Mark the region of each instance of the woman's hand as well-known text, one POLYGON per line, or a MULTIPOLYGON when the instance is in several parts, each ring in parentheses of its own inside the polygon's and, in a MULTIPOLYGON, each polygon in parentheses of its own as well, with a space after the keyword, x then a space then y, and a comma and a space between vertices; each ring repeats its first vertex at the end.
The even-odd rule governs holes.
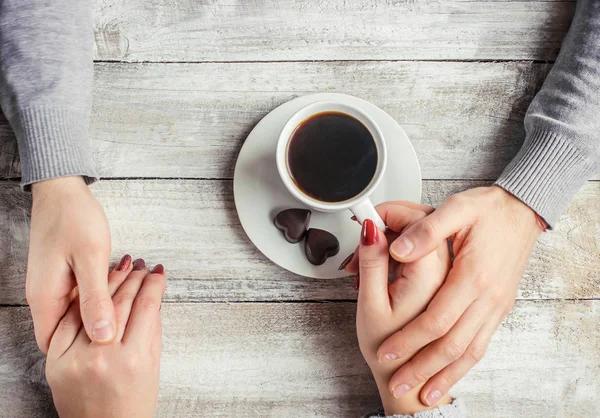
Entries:
MULTIPOLYGON (((418 400, 418 389, 412 391, 410 395, 400 400, 395 398, 389 391, 389 380, 398 367, 398 363, 381 365, 376 352, 383 341, 423 312, 445 279, 450 263, 448 247, 444 244, 419 261, 401 266, 389 258, 388 240, 372 221, 368 220, 363 223, 361 242, 356 255, 346 269, 351 272, 358 272, 360 279, 357 316, 357 333, 361 351, 372 371, 378 387, 386 414, 410 414, 427 408, 418 400), (390 275, 393 282, 388 285, 390 275)), ((405 227, 426 216, 433 209, 422 205, 398 202, 378 205, 377 210, 388 227, 388 239, 394 239, 405 227)), ((450 398, 438 399, 436 403, 450 403, 450 398)))
POLYGON ((48 352, 46 375, 53 397, 56 408, 61 418, 150 418, 154 415, 159 383, 159 365, 161 345, 161 333, 160 308, 166 282, 162 265, 157 265, 151 273, 145 268, 143 260, 136 260, 131 266, 131 258, 126 256, 109 277, 109 286, 116 309, 116 337, 112 343, 104 345, 91 342, 83 329, 77 301, 72 304, 53 335, 48 352))
POLYGON ((379 347, 378 356, 382 366, 400 368, 389 381, 389 391, 398 394, 425 384, 421 392, 421 400, 428 405, 432 405, 469 371, 482 357, 495 330, 513 306, 518 286, 533 247, 542 230, 538 224, 534 212, 520 201, 499 187, 486 187, 469 190, 450 197, 434 212, 410 226, 390 245, 390 252, 395 261, 410 263, 426 258, 451 236, 455 259, 446 281, 423 313, 389 338, 379 347))
POLYGON ((99 343, 108 343, 113 340, 115 333, 115 313, 108 289, 107 280, 111 244, 109 226, 103 209, 81 177, 64 177, 32 184, 33 199, 26 290, 27 300, 31 309, 37 343, 43 352, 47 353, 50 340, 59 322, 67 310, 71 301, 73 290, 77 285, 81 303, 81 314, 88 337, 99 343))

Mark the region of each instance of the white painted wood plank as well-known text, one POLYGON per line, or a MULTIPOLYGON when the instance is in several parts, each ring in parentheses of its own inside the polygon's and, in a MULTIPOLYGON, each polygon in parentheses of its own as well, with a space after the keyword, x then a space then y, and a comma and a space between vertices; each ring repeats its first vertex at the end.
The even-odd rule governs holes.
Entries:
POLYGON ((574 1, 495 1, 425 0, 415 1, 327 0, 282 1, 272 0, 250 1, 243 0, 211 1, 182 0, 174 2, 135 0, 96 0, 94 4, 95 26, 95 57, 102 60, 147 61, 240 61, 400 59, 404 60, 425 59, 530 59, 547 60, 554 59, 571 20, 574 8, 574 1))
MULTIPOLYGON (((95 158, 102 177, 146 177, 231 178, 238 153, 247 135, 258 121, 277 106, 296 97, 316 92, 343 92, 370 100, 386 111, 403 126, 414 145, 426 179, 495 179, 518 150, 524 138, 523 119, 528 105, 549 70, 549 65, 519 62, 502 63, 410 62, 370 62, 255 63, 211 64, 97 64, 91 135, 94 141, 95 158)), ((0 176, 13 177, 18 175, 18 167, 14 158, 16 147, 14 143, 0 147, 0 176)), ((0 122, 0 144, 5 140, 13 140, 9 129, 0 122)))
MULTIPOLYGON (((335 417, 357 417, 378 407, 378 397, 369 372, 357 348, 354 326, 355 303, 261 304, 165 304, 162 311, 164 330, 160 391, 157 417, 255 416, 268 417, 296 416, 335 417)), ((454 390, 454 394, 465 398, 472 416, 477 418, 552 417, 594 417, 600 414, 597 398, 600 382, 597 377, 600 372, 600 300, 590 301, 520 301, 496 334, 486 356, 454 390)), ((27 308, 0 308, 0 411, 9 411, 12 418, 47 416, 53 407, 41 383, 43 366, 36 348, 27 308)))
MULTIPOLYGON (((317 280, 296 276, 274 265, 251 244, 241 227, 235 211, 230 181, 181 181, 173 180, 151 181, 103 181, 92 187, 105 208, 111 225, 114 262, 127 251, 134 256, 143 256, 149 264, 164 263, 169 275, 166 297, 167 301, 238 301, 343 300, 354 299, 353 279, 317 280)), ((519 297, 528 299, 567 298, 600 298, 600 210, 600 182, 588 182, 577 195, 555 231, 545 234, 536 248, 521 285, 519 297)), ((25 304, 24 285, 28 239, 29 196, 20 192, 16 184, 0 181, 0 267, 0 304, 25 304)), ((478 182, 452 181, 425 181, 423 201, 436 205, 452 193, 482 184, 478 182)))

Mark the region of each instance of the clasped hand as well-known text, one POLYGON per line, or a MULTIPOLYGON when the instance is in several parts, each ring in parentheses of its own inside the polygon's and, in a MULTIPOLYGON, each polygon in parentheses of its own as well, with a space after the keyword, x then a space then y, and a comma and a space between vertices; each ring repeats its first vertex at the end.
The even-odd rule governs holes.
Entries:
POLYGON ((162 326, 160 318, 161 299, 165 289, 166 281, 163 266, 158 264, 150 273, 141 259, 131 263, 131 257, 125 256, 122 261, 108 276, 108 290, 116 309, 116 334, 111 344, 98 344, 91 341, 83 328, 78 299, 73 302, 52 336, 47 357, 46 374, 56 408, 61 418, 149 418, 153 416, 158 394, 162 326))
MULTIPOLYGON (((400 264, 389 257, 388 242, 393 242, 405 228, 433 211, 431 207, 405 202, 392 202, 379 205, 376 209, 388 227, 385 234, 379 230, 371 220, 366 220, 363 224, 361 243, 346 270, 359 274, 360 282, 356 323, 360 349, 375 378, 386 414, 410 414, 427 408, 419 401, 419 390, 422 385, 418 385, 400 400, 389 389, 390 380, 398 368, 398 363, 382 363, 377 352, 381 344, 391 335, 408 324, 424 311, 446 278, 450 264, 450 257, 448 247, 443 245, 414 263, 400 264)), ((448 397, 438 396, 431 406, 451 401, 448 397)))
POLYGON ((158 392, 161 337, 160 306, 166 283, 163 266, 158 264, 150 273, 142 260, 133 261, 127 255, 109 275, 110 235, 107 219, 103 209, 81 177, 66 177, 35 183, 32 187, 33 199, 26 293, 33 317, 36 339, 41 350, 47 354, 46 375, 58 413, 63 418, 149 418, 153 416, 158 392))
MULTIPOLYGON (((396 398, 401 398, 420 388, 420 402, 429 406, 436 404, 484 355, 490 340, 497 327, 513 307, 519 283, 534 245, 542 231, 532 210, 516 198, 499 187, 494 186, 473 189, 451 196, 437 210, 422 208, 422 219, 406 218, 398 225, 387 223, 393 231, 402 233, 390 238, 389 252, 395 261, 404 264, 404 273, 409 266, 416 266, 444 250, 447 238, 451 239, 455 260, 436 291, 427 295, 432 298, 409 320, 397 321, 395 326, 381 341, 371 359, 390 373, 386 390, 396 398)), ((378 207, 383 217, 393 213, 419 208, 410 203, 398 202, 392 210, 388 204, 378 207)), ((429 266, 422 273, 422 279, 433 280, 430 275, 438 273, 429 266)), ((355 257, 346 270, 357 273, 359 257, 355 257)), ((361 269, 360 275, 361 289, 366 282, 361 269)), ((390 296, 395 291, 390 286, 390 296)), ((384 303, 380 296, 378 304, 384 303)))

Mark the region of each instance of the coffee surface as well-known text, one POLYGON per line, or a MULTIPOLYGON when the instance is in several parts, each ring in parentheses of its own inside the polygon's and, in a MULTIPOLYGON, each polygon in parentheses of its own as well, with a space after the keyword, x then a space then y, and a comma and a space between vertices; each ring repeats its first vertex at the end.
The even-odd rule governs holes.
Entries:
POLYGON ((312 198, 329 203, 345 201, 358 195, 369 185, 376 172, 378 160, 376 145, 372 136, 366 127, 354 117, 338 112, 324 112, 315 115, 301 123, 293 133, 288 145, 287 154, 288 169, 293 180, 299 189, 312 198))

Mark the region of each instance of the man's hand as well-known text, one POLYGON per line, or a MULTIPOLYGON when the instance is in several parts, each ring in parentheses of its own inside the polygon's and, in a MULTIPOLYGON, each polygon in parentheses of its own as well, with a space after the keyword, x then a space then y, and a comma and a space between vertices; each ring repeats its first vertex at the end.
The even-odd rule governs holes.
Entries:
POLYGON ((402 365, 390 380, 389 390, 397 397, 427 381, 421 391, 421 400, 428 405, 434 404, 481 359, 495 330, 514 305, 517 289, 533 247, 542 230, 538 224, 534 212, 519 200, 502 189, 496 186, 473 189, 450 197, 435 211, 405 230, 389 247, 393 258, 402 263, 418 260, 438 248, 448 237, 452 237, 455 260, 446 280, 425 311, 402 329, 390 337, 379 347, 378 358, 381 363, 402 365))
POLYGON ((65 177, 32 184, 33 201, 26 289, 27 300, 31 309, 37 342, 42 352, 47 353, 51 337, 75 295, 74 288, 78 285, 81 313, 86 332, 90 339, 98 343, 110 343, 115 337, 115 313, 107 282, 109 259, 111 244, 109 227, 105 213, 81 177, 65 177))

